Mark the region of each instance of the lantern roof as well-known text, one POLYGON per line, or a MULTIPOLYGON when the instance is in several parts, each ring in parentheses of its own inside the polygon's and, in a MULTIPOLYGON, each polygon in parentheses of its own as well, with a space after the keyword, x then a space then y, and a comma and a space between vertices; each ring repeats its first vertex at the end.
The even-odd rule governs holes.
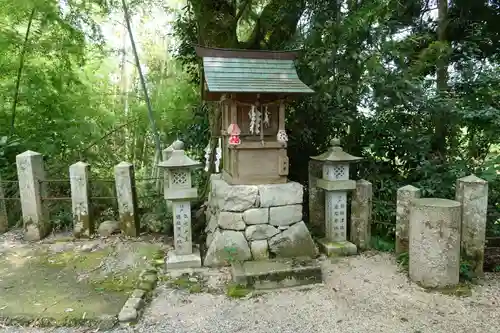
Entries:
POLYGON ((159 167, 172 168, 194 168, 201 167, 201 163, 197 161, 193 160, 186 155, 184 150, 173 150, 171 157, 168 160, 160 162, 158 165, 159 167))
POLYGON ((244 50, 231 49, 211 48, 196 46, 195 49, 198 55, 202 57, 203 61, 205 88, 208 92, 221 93, 273 93, 296 94, 313 93, 314 91, 302 82, 299 78, 295 68, 294 61, 297 55, 297 51, 284 51, 280 52, 274 51, 244 50))
POLYGON ((314 160, 328 162, 357 162, 363 159, 360 157, 354 156, 347 153, 343 151, 342 147, 340 145, 340 140, 337 138, 330 140, 331 146, 328 151, 318 156, 310 157, 314 160))

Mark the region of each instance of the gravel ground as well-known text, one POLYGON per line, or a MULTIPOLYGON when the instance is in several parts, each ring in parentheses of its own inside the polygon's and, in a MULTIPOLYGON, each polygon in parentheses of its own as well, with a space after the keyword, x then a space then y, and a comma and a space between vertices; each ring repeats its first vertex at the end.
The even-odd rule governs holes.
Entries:
MULTIPOLYGON (((434 333, 438 332, 469 333, 500 332, 500 274, 487 275, 482 285, 474 287, 472 296, 461 298, 428 292, 409 282, 406 276, 398 271, 393 256, 386 254, 365 254, 344 259, 336 263, 324 262, 325 283, 309 288, 281 290, 243 300, 232 300, 223 295, 199 294, 188 294, 183 291, 171 290, 160 286, 157 290, 157 295, 146 311, 139 325, 126 329, 116 329, 114 333, 139 332, 178 333, 315 333, 355 332, 434 333)), ((7 328, 1 332, 11 333, 26 332, 33 333, 52 332, 56 333, 85 332, 73 329, 47 330, 34 330, 7 328)))

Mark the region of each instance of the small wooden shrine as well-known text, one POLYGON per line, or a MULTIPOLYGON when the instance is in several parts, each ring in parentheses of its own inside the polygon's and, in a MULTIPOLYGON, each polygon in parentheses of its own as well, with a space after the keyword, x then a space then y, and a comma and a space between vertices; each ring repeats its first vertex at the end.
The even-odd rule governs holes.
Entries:
POLYGON ((196 46, 197 55, 203 58, 203 98, 208 101, 219 101, 222 113, 222 177, 230 184, 272 184, 287 182, 289 164, 286 150, 288 138, 285 129, 285 104, 299 94, 314 93, 299 79, 293 62, 297 55, 297 51, 285 51, 281 52, 271 51, 241 50, 200 47, 196 46))

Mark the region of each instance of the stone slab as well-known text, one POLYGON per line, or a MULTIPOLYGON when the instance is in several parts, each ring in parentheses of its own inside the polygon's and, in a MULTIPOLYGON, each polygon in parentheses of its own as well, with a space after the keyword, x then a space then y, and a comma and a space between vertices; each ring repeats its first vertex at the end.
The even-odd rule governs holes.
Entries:
POLYGON ((326 254, 328 256, 349 256, 357 254, 357 249, 356 245, 348 241, 337 242, 333 242, 325 239, 318 240, 319 247, 321 252, 326 254))
POLYGON ((213 267, 229 265, 230 262, 235 261, 242 261, 251 259, 251 251, 243 232, 228 230, 218 230, 211 236, 212 240, 205 254, 204 261, 205 266, 213 267))
POLYGON ((234 263, 231 270, 233 282, 257 289, 272 289, 322 283, 322 272, 321 267, 315 260, 298 258, 296 259, 276 259, 265 261, 250 261, 242 263, 234 263))
POLYGON ((303 204, 303 186, 296 182, 289 182, 285 184, 281 184, 259 185, 258 190, 260 197, 260 207, 272 207, 290 205, 299 204, 303 204))
POLYGON ((189 254, 177 254, 173 251, 169 251, 165 260, 166 266, 167 271, 179 269, 193 268, 197 268, 201 267, 201 259, 200 252, 196 249, 194 249, 193 253, 189 254))
POLYGON ((278 258, 308 257, 312 258, 316 256, 318 250, 311 236, 307 227, 303 221, 302 221, 293 225, 269 239, 269 246, 270 252, 274 254, 278 258))
POLYGON ((303 216, 302 215, 302 204, 297 204, 295 205, 291 205, 275 207, 271 207, 269 210, 269 221, 271 225, 278 226, 287 226, 301 221, 303 216))

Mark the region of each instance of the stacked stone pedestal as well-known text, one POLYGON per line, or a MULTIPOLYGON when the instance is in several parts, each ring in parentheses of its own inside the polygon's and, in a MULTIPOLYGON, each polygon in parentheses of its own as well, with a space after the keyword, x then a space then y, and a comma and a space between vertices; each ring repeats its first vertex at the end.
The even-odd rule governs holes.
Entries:
POLYGON ((218 175, 212 175, 207 214, 207 251, 204 262, 204 266, 221 266, 228 265, 235 261, 264 260, 271 258, 278 258, 315 257, 318 253, 309 231, 302 219, 303 187, 299 183, 291 182, 284 184, 256 185, 230 185, 218 175))

